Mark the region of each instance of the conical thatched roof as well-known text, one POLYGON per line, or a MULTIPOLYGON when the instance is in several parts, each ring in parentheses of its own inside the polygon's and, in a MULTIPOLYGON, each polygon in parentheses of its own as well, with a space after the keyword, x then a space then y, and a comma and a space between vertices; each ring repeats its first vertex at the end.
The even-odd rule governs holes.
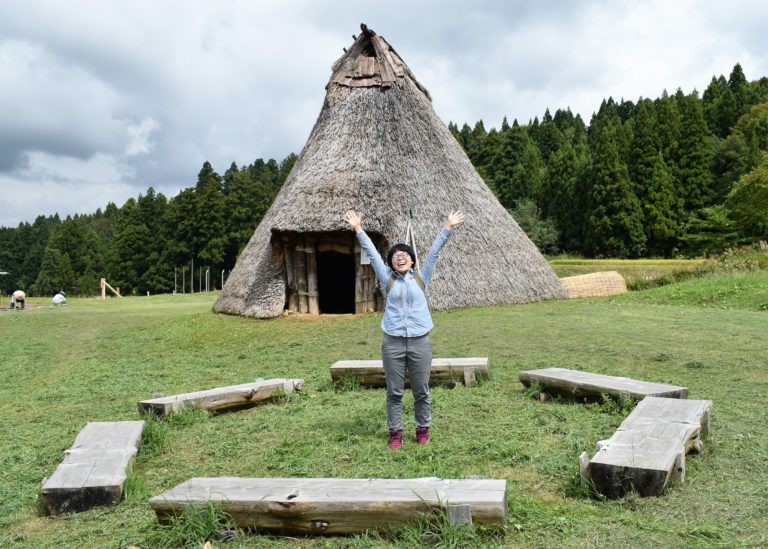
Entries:
POLYGON ((277 198, 245 248, 213 309, 218 312, 265 318, 281 315, 286 303, 285 269, 278 234, 352 232, 342 218, 345 211, 353 208, 362 214, 365 231, 381 235, 390 245, 405 240, 410 215, 418 254, 424 256, 451 209, 463 209, 467 221, 456 228, 442 253, 427 296, 434 309, 525 302, 565 297, 564 289, 544 258, 484 183, 459 144, 433 110, 428 92, 420 85, 400 57, 384 39, 363 26, 363 33, 334 65, 322 110, 307 142, 277 198))

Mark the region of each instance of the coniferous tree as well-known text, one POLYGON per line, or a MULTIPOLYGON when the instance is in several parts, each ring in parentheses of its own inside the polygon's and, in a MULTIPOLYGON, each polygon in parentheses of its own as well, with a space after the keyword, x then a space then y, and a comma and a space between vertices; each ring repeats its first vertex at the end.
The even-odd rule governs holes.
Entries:
POLYGON ((553 220, 559 234, 559 244, 562 249, 571 250, 579 249, 581 242, 581 228, 578 218, 576 190, 579 176, 579 169, 576 152, 570 142, 565 141, 559 149, 551 155, 547 168, 544 198, 543 202, 546 208, 542 210, 544 216, 553 220))
POLYGON ((195 209, 196 229, 192 245, 201 264, 207 266, 220 269, 223 263, 226 245, 224 215, 224 198, 221 188, 221 178, 213 169, 209 162, 205 162, 198 176, 198 181, 195 191, 195 209))
POLYGON ((69 254, 63 253, 61 257, 59 269, 60 291, 72 292, 76 283, 76 277, 69 254))
POLYGON ((732 125, 737 121, 739 117, 747 111, 749 107, 749 87, 741 65, 738 62, 733 68, 728 80, 728 88, 733 96, 735 107, 735 114, 733 118, 732 125))
POLYGON ((724 138, 728 133, 723 133, 720 128, 720 108, 723 98, 723 94, 727 88, 727 83, 721 74, 720 79, 713 76, 709 84, 702 95, 702 105, 704 115, 709 131, 714 133, 724 138))
POLYGON ((593 159, 591 199, 592 207, 588 217, 587 235, 589 248, 595 255, 611 257, 639 257, 644 251, 646 238, 643 231, 641 207, 630 182, 626 166, 621 160, 617 138, 620 122, 616 116, 599 126, 593 138, 592 155, 593 159))
POLYGON ((17 230, 12 228, 0 227, 0 271, 9 273, 9 275, 0 275, 0 295, 4 296, 9 294, 15 290, 16 283, 15 279, 19 274, 21 265, 17 253, 17 230))
POLYGON ((668 256, 674 248, 679 231, 678 216, 674 209, 675 201, 671 176, 668 171, 661 152, 658 151, 642 204, 644 225, 644 231, 647 237, 647 251, 653 255, 668 256))
MULTIPOLYGON (((514 125, 498 136, 499 143, 493 155, 489 155, 489 161, 485 169, 488 176, 489 186, 495 191, 500 202, 507 208, 513 208, 520 199, 527 198, 532 199, 536 198, 540 191, 543 174, 543 165, 539 156, 536 146, 519 125, 514 125)), ((493 143, 496 138, 490 137, 494 134, 493 130, 488 135, 487 142, 493 143)))
POLYGON ((714 164, 714 148, 712 139, 708 135, 701 104, 695 91, 686 97, 679 94, 678 101, 681 117, 680 135, 677 152, 677 178, 678 190, 684 201, 685 210, 689 212, 710 206, 714 203, 715 191, 713 168, 714 164))
POLYGON ((635 192, 639 200, 643 203, 647 198, 647 193, 653 174, 657 156, 660 148, 653 104, 647 100, 640 100, 638 104, 634 121, 633 139, 631 147, 632 152, 628 166, 630 178, 633 184, 635 192))
POLYGON ((36 280, 34 290, 37 295, 52 295, 59 291, 62 285, 61 272, 60 268, 62 255, 60 251, 53 248, 47 247, 44 252, 41 267, 36 280))
POLYGON ((560 148, 563 142, 563 135, 555 123, 548 109, 547 109, 541 122, 536 131, 532 133, 531 138, 538 148, 541 160, 546 164, 552 154, 560 148))
POLYGON ((116 261, 112 274, 113 281, 111 283, 114 287, 120 286, 122 294, 129 294, 144 293, 147 288, 143 287, 141 281, 142 277, 149 267, 148 258, 148 252, 152 247, 153 235, 147 226, 143 223, 140 209, 136 200, 131 198, 122 206, 118 221, 114 246, 116 261))

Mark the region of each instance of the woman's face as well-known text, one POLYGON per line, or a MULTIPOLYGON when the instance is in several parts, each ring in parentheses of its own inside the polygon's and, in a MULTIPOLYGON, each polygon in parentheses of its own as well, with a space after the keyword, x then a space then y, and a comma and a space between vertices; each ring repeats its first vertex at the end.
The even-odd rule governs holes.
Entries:
POLYGON ((403 275, 411 269, 413 262, 409 254, 403 251, 397 251, 392 257, 392 268, 397 272, 403 275))

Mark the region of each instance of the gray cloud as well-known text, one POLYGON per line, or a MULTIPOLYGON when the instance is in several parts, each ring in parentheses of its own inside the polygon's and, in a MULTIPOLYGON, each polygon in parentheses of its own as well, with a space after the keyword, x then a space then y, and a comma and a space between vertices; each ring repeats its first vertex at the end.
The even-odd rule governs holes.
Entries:
POLYGON ((767 48, 763 29, 768 9, 760 2, 646 2, 493 0, 472 5, 460 1, 312 2, 307 0, 247 2, 200 0, 112 2, 12 0, 0 4, 0 225, 9 226, 57 211, 62 215, 90 212, 112 200, 119 204, 151 186, 170 195, 193 183, 205 159, 222 173, 232 161, 245 165, 260 157, 280 159, 301 149, 321 108, 330 67, 364 22, 387 38, 433 95, 435 109, 445 121, 472 122, 482 118, 488 126, 499 124, 504 115, 524 122, 550 109, 570 107, 587 119, 603 97, 658 96, 663 88, 703 89, 713 74, 729 73, 734 63, 741 62, 749 79, 768 74, 767 48))

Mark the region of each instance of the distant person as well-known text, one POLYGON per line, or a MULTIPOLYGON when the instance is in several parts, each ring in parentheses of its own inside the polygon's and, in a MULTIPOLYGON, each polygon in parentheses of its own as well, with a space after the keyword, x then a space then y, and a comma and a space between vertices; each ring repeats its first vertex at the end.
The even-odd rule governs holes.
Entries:
POLYGON ((416 425, 416 439, 419 444, 426 444, 429 440, 429 431, 431 424, 431 404, 429 386, 432 358, 432 351, 429 335, 433 325, 425 291, 429 285, 439 253, 447 241, 454 226, 464 221, 464 213, 460 211, 451 212, 427 255, 421 270, 414 270, 416 255, 411 247, 402 243, 395 244, 388 251, 386 265, 369 237, 362 229, 362 217, 351 209, 344 214, 345 221, 354 229, 361 246, 367 253, 382 289, 386 292, 384 313, 381 324, 384 335, 382 354, 387 390, 386 406, 389 440, 388 449, 401 449, 403 440, 402 399, 404 391, 406 370, 410 373, 411 387, 414 397, 414 410, 416 425))
POLYGON ((10 307, 12 309, 25 309, 25 302, 26 296, 25 292, 21 291, 22 290, 18 290, 13 292, 10 307))

